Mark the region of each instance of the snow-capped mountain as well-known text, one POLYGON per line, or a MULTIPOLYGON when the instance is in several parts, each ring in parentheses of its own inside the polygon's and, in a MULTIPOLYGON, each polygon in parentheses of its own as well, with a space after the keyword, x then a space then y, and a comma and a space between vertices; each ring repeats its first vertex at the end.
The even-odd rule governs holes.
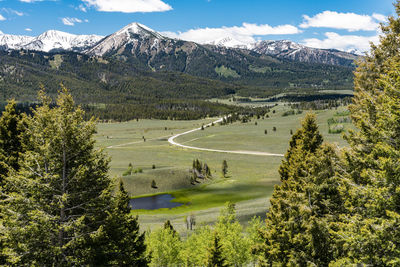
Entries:
POLYGON ((226 47, 229 48, 236 48, 247 49, 251 50, 254 46, 254 44, 249 44, 238 40, 228 36, 228 37, 219 38, 219 39, 209 42, 205 43, 211 45, 226 47))
POLYGON ((352 65, 354 60, 359 56, 363 54, 358 51, 342 51, 331 49, 321 49, 308 47, 288 40, 272 40, 260 41, 253 43, 245 43, 230 36, 226 36, 210 42, 206 42, 205 44, 215 46, 217 47, 216 51, 221 50, 221 48, 242 49, 250 50, 262 55, 268 55, 284 59, 288 59, 296 61, 311 63, 318 63, 336 65, 343 65, 348 66, 352 65))
POLYGON ((57 50, 77 51, 81 51, 88 48, 92 46, 102 39, 102 36, 94 35, 76 35, 59 31, 53 30, 49 30, 36 37, 15 35, 7 35, 9 34, 0 35, 0 46, 4 49, 21 49, 42 51, 47 52, 57 50))
POLYGON ((352 65, 354 60, 358 58, 357 54, 331 49, 321 49, 308 47, 291 41, 285 40, 280 40, 276 41, 261 41, 253 44, 251 50, 252 50, 260 54, 274 56, 279 58, 288 59, 296 61, 312 63, 318 63, 336 65, 352 65))
POLYGON ((20 49, 21 47, 22 46, 27 44, 33 40, 35 38, 30 36, 16 35, 4 34, 0 34, 0 48, 5 49, 20 49))
MULTIPOLYGON (((143 57, 148 58, 149 62, 157 58, 157 62, 161 64, 159 67, 163 67, 162 61, 169 60, 167 55, 172 53, 176 56, 181 53, 190 55, 195 51, 201 51, 200 54, 208 54, 201 46, 193 42, 168 38, 142 24, 134 22, 124 27, 120 30, 105 37, 94 35, 76 35, 54 30, 47 31, 36 37, 0 34, 0 49, 18 49, 35 50, 49 52, 65 50, 85 53, 89 55, 104 56, 119 54, 132 55, 138 58, 143 57)), ((230 36, 226 36, 205 44, 210 50, 220 54, 234 56, 238 57, 240 50, 246 50, 255 52, 260 55, 267 55, 279 58, 303 62, 350 66, 359 54, 346 52, 330 49, 322 49, 307 47, 303 45, 286 40, 270 41, 261 41, 254 43, 246 43, 238 40, 230 36)), ((193 56, 188 56, 187 60, 193 60, 193 56)))
POLYGON ((132 50, 140 46, 142 47, 144 41, 149 46, 145 49, 141 49, 142 52, 147 52, 148 49, 159 48, 160 42, 168 39, 157 32, 151 29, 144 25, 135 22, 130 24, 126 26, 120 30, 106 37, 100 42, 94 46, 88 49, 85 53, 100 56, 106 55, 122 49, 123 51, 128 45, 132 46, 132 50))

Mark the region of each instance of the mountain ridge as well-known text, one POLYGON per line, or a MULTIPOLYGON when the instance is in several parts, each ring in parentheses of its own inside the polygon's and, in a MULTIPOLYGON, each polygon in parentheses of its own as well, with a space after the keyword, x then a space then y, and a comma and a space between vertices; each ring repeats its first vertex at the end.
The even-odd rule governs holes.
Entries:
MULTIPOLYGON (((5 49, 17 49, 34 50, 47 52, 56 51, 71 51, 84 53, 90 55, 101 56, 115 54, 123 54, 128 46, 133 54, 137 57, 142 57, 139 53, 150 55, 152 61, 158 53, 167 53, 179 46, 183 51, 187 50, 191 52, 202 45, 220 47, 224 47, 228 49, 250 50, 261 55, 273 56, 282 59, 287 59, 300 62, 317 63, 336 65, 351 66, 353 61, 357 59, 359 55, 338 50, 313 48, 287 40, 265 40, 250 44, 243 43, 231 37, 222 37, 217 40, 203 44, 178 39, 168 38, 146 26, 136 22, 127 25, 114 33, 107 36, 91 35, 76 35, 60 31, 52 30, 47 31, 36 37, 5 34, 0 34, 0 48, 5 49)), ((215 47, 213 51, 219 51, 215 47)))
POLYGON ((64 50, 62 51, 71 51, 80 52, 92 46, 105 37, 97 35, 77 35, 55 30, 49 30, 35 37, 30 36, 16 35, 4 34, 0 34, 0 47, 3 47, 3 49, 10 49, 18 50, 20 49, 47 52, 64 50))

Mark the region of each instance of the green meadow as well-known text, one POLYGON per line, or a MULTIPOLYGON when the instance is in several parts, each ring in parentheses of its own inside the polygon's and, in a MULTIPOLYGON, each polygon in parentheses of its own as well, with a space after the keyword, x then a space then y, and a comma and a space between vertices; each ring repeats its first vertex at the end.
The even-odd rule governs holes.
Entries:
MULTIPOLYGON (((111 158, 111 165, 110 176, 121 177, 132 198, 163 193, 171 193, 177 202, 186 203, 183 206, 171 209, 161 209, 153 211, 137 210, 131 212, 139 215, 140 223, 146 229, 158 226, 168 219, 180 230, 184 227, 183 218, 189 214, 194 214, 198 223, 211 223, 215 221, 221 207, 225 202, 230 201, 237 203, 237 209, 239 220, 244 223, 255 215, 264 216, 267 211, 269 204, 268 200, 272 193, 274 184, 279 183, 278 168, 282 159, 278 157, 235 154, 201 151, 186 149, 170 145, 167 140, 172 135, 196 128, 213 121, 218 118, 209 118, 204 120, 192 121, 177 121, 143 120, 120 123, 102 123, 98 125, 97 142, 99 147, 103 148, 111 158), (190 171, 194 158, 210 166, 213 178, 201 180, 193 185, 190 180, 191 175, 190 171), (222 160, 228 160, 228 176, 223 178, 221 172, 222 160), (140 169, 143 171, 126 176, 122 176, 131 162, 133 169, 140 169), (152 180, 156 182, 157 188, 151 188, 152 180)), ((247 123, 236 122, 228 125, 217 125, 179 137, 175 141, 179 143, 191 146, 223 150, 238 150, 267 152, 285 154, 291 136, 290 132, 297 129, 304 114, 281 116, 289 108, 280 104, 269 113, 269 118, 259 119, 253 118, 247 123)), ((326 141, 342 146, 347 145, 340 134, 329 134, 328 119, 337 117, 346 113, 344 108, 335 109, 316 112, 320 129, 326 141)), ((348 123, 344 123, 344 130, 352 126, 348 123)))

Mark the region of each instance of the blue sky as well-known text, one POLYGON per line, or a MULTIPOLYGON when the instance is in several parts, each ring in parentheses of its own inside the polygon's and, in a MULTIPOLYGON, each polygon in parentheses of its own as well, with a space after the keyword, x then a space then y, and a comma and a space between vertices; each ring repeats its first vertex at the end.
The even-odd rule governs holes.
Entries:
POLYGON ((89 34, 108 35, 128 24, 134 22, 139 22, 153 29, 171 37, 196 41, 202 43, 206 43, 219 38, 231 37, 244 44, 265 39, 271 40, 286 39, 315 47, 328 48, 336 48, 344 50, 358 49, 364 51, 368 49, 368 42, 377 40, 379 32, 378 23, 383 21, 386 16, 393 15, 394 11, 392 0, 251 0, 244 1, 240 0, 68 0, 0 0, 0 31, 9 34, 22 34, 34 36, 47 30, 54 29, 76 34, 89 34))

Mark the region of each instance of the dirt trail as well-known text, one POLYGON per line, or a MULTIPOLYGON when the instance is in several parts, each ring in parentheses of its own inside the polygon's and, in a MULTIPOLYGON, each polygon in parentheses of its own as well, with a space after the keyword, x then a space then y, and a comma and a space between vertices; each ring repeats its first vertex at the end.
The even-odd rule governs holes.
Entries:
MULTIPOLYGON (((211 149, 205 148, 196 147, 185 145, 178 143, 173 139, 175 139, 180 136, 181 136, 197 131, 201 130, 201 128, 202 127, 190 130, 183 133, 177 134, 169 138, 168 141, 172 145, 188 149, 189 149, 212 152, 224 153, 237 154, 253 155, 260 156, 272 156, 281 157, 285 156, 282 154, 278 154, 266 152, 252 151, 238 150, 234 151, 226 150, 211 149)), ((210 127, 213 123, 216 124, 222 121, 224 119, 222 118, 219 119, 213 122, 203 126, 204 127, 210 127)))

